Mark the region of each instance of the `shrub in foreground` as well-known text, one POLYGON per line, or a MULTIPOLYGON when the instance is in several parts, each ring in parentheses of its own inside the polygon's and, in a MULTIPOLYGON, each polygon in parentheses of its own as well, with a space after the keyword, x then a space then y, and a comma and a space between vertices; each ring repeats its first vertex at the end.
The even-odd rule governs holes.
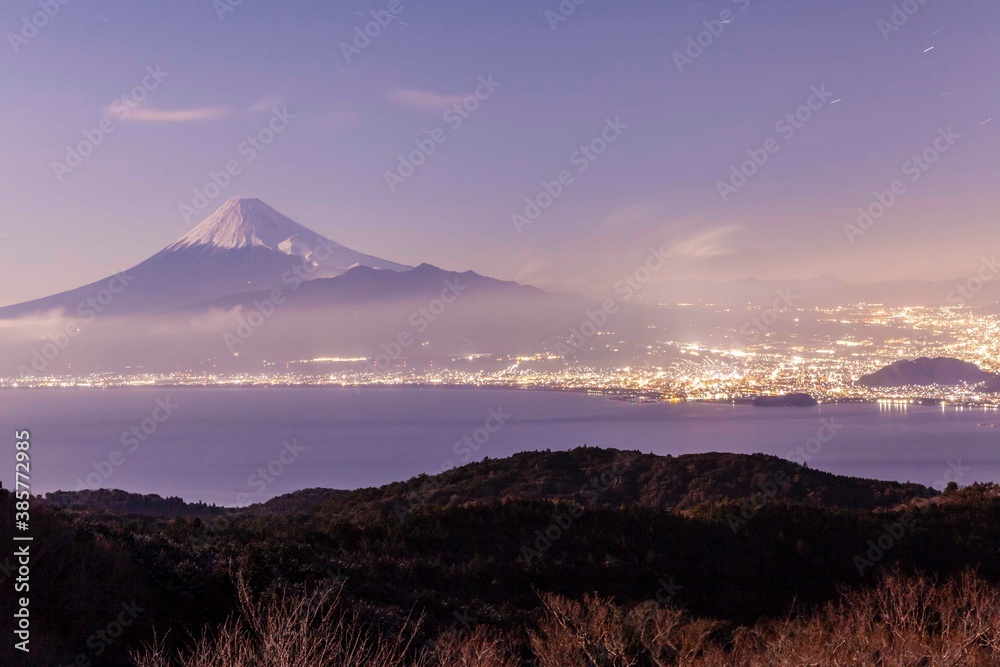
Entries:
POLYGON ((410 624, 389 639, 341 607, 339 597, 332 591, 304 595, 278 594, 254 601, 245 585, 240 585, 240 611, 212 635, 205 635, 189 649, 172 654, 154 645, 134 657, 138 667, 298 667, 515 667, 519 665, 543 667, 788 667, 803 665, 846 666, 850 665, 991 667, 1000 664, 1000 590, 969 573, 947 582, 895 574, 886 576, 877 589, 845 592, 841 599, 810 614, 733 629, 721 622, 695 618, 680 609, 648 603, 627 609, 593 595, 578 601, 543 593, 537 623, 524 634, 504 633, 480 626, 463 633, 448 633, 419 648, 414 641, 420 622, 410 624))

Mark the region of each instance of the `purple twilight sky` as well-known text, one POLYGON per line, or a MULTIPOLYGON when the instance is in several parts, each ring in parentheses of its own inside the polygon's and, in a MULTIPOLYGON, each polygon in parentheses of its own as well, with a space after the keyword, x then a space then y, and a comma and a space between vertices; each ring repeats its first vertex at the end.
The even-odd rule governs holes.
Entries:
POLYGON ((232 196, 257 197, 301 223, 357 250, 406 264, 425 262, 561 290, 598 291, 632 270, 654 244, 673 251, 673 264, 658 279, 795 278, 830 272, 848 281, 965 276, 1000 245, 995 216, 1000 198, 1000 4, 994 0, 739 0, 633 2, 496 0, 281 2, 258 0, 175 0, 166 4, 99 0, 10 0, 0 12, 4 38, 0 60, 0 264, 0 305, 75 287, 135 264, 176 239, 232 196), (541 182, 557 181, 565 170, 563 190, 532 223, 516 231, 511 214, 524 214, 528 197, 549 203, 541 182), (862 234, 848 234, 861 206, 880 213, 875 191, 889 191, 898 179, 895 201, 862 234), (417 167, 389 185, 386 177, 418 143, 435 148, 417 167), (196 207, 193 199, 229 162, 239 171, 196 207), (351 49, 357 29, 392 10, 397 14, 351 49), (246 141, 270 125, 280 130, 259 150, 246 141), (763 163, 744 166, 750 177, 732 174, 752 153, 763 163), (594 141, 603 154, 577 152, 603 134, 614 142, 594 141), (798 121, 783 120, 809 101, 798 121), (185 221, 182 204, 200 210, 185 221), (475 111, 448 111, 462 101, 475 111))

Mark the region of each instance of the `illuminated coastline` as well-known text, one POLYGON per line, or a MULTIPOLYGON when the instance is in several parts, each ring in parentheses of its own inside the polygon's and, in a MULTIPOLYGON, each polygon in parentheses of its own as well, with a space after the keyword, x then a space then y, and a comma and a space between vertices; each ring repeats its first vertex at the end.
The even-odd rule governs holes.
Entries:
MULTIPOLYGON (((768 332, 749 343, 736 330, 719 329, 706 341, 663 340, 631 354, 630 363, 590 365, 561 357, 550 348, 510 355, 473 354, 457 358, 458 363, 412 368, 402 358, 385 370, 376 369, 373 357, 350 355, 264 362, 258 369, 237 371, 200 370, 160 372, 129 371, 79 374, 58 374, 0 378, 0 387, 283 386, 452 386, 574 390, 658 400, 697 400, 736 401, 755 396, 802 392, 824 401, 864 401, 899 407, 929 400, 947 405, 1000 407, 1000 393, 985 391, 983 386, 917 386, 875 390, 858 384, 857 379, 899 360, 920 357, 949 357, 974 363, 986 371, 1000 373, 1000 315, 964 307, 890 307, 863 304, 846 307, 785 312, 786 324, 807 321, 824 333, 798 334, 791 325, 792 333, 768 332), (480 363, 492 368, 469 368, 480 363)), ((628 346, 610 329, 595 337, 586 353, 616 352, 628 346)))

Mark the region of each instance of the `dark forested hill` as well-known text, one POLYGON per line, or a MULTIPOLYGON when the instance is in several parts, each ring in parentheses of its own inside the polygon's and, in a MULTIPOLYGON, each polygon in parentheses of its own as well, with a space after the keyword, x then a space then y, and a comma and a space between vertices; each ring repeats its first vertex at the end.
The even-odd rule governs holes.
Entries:
POLYGON ((759 497, 831 508, 862 509, 889 508, 918 497, 931 497, 938 492, 919 485, 840 476, 815 470, 774 456, 721 453, 692 454, 674 457, 582 446, 566 452, 524 452, 505 459, 488 459, 433 476, 420 476, 404 482, 350 492, 324 492, 314 489, 282 496, 251 510, 252 514, 306 512, 346 518, 377 514, 399 514, 402 508, 409 511, 417 507, 453 507, 474 503, 512 500, 570 501, 587 506, 616 506, 631 505, 672 510, 687 510, 706 503, 746 500, 759 497))
POLYGON ((125 513, 199 517, 226 515, 257 516, 299 514, 318 514, 329 518, 362 519, 374 516, 406 515, 421 507, 443 508, 510 500, 567 501, 590 507, 634 505, 642 507, 682 511, 713 503, 766 499, 829 508, 852 509, 891 508, 914 499, 932 497, 939 492, 920 485, 841 476, 812 469, 778 457, 761 454, 713 453, 665 456, 585 446, 567 451, 522 452, 506 459, 487 459, 432 476, 422 475, 403 482, 352 491, 311 488, 280 496, 262 504, 234 511, 198 503, 186 503, 179 499, 109 490, 49 493, 45 500, 61 507, 125 513))
MULTIPOLYGON (((131 664, 128 652, 159 636, 176 648, 217 627, 238 607, 237 582, 243 581, 253 595, 341 586, 344 601, 369 627, 393 635, 409 617, 422 616, 421 641, 446 631, 459 619, 519 636, 537 626, 540 597, 553 593, 576 601, 593 592, 628 608, 665 597, 694 615, 737 626, 812 611, 849 589, 865 590, 890 571, 929 577, 952 577, 972 568, 991 585, 1000 583, 1000 489, 990 484, 938 493, 921 486, 835 476, 765 455, 706 454, 671 457, 584 447, 565 452, 534 452, 472 464, 432 477, 358 491, 306 490, 239 511, 117 491, 59 492, 32 504, 32 583, 32 618, 39 643, 39 660, 69 665, 78 653, 92 659, 89 637, 116 619, 124 603, 144 610, 102 657, 104 665, 131 664)), ((0 490, 0 534, 13 533, 14 498, 0 490)), ((2 596, 0 615, 12 617, 12 596, 2 596)), ((0 558, 0 580, 10 580, 11 563, 0 558)))

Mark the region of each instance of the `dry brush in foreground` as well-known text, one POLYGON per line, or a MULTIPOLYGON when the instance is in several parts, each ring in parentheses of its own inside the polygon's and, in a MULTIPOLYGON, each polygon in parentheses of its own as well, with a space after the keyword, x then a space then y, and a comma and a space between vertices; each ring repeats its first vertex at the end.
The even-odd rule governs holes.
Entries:
POLYGON ((139 667, 516 667, 520 665, 543 667, 796 667, 809 665, 839 667, 877 665, 884 667, 993 667, 1000 664, 1000 590, 969 573, 947 582, 892 574, 873 590, 845 592, 841 599, 810 614, 733 629, 717 621, 693 618, 681 610, 647 603, 628 610, 598 596, 575 600, 542 593, 538 624, 523 634, 504 633, 479 626, 463 634, 449 633, 419 647, 414 641, 420 622, 407 625, 402 632, 387 638, 342 607, 335 592, 322 592, 307 596, 277 595, 257 601, 241 586, 241 609, 227 624, 199 640, 185 652, 174 654, 153 646, 134 658, 139 667))

